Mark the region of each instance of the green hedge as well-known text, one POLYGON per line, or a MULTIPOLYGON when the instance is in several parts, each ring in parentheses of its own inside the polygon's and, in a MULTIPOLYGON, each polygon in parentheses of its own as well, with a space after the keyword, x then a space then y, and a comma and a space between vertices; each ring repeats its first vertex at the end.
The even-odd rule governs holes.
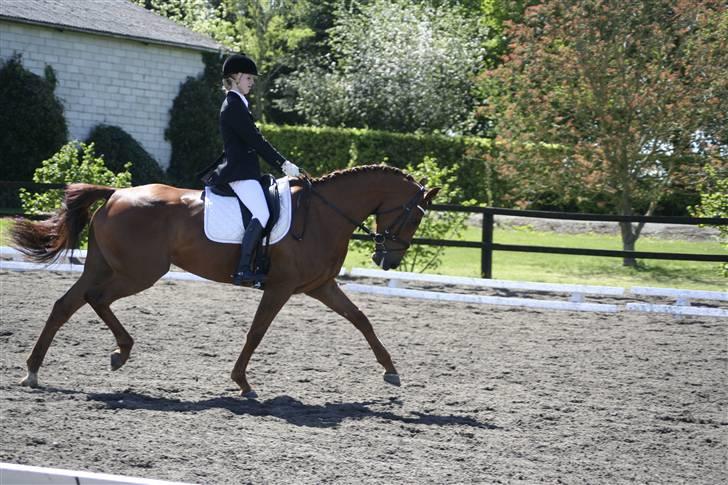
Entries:
POLYGON ((94 143, 95 151, 97 155, 103 156, 106 167, 116 173, 121 172, 127 162, 131 162, 132 185, 136 186, 152 183, 165 182, 165 175, 158 163, 134 138, 120 127, 100 124, 93 128, 86 143, 94 143))
POLYGON ((440 166, 460 165, 457 184, 463 189, 465 199, 473 198, 480 202, 491 200, 493 180, 484 160, 484 154, 490 150, 491 141, 487 139, 433 135, 405 134, 363 129, 351 129, 322 127, 260 125, 261 129, 267 139, 284 155, 313 175, 318 175, 350 166, 385 162, 396 167, 403 168, 408 164, 416 165, 427 156, 435 158, 440 166))

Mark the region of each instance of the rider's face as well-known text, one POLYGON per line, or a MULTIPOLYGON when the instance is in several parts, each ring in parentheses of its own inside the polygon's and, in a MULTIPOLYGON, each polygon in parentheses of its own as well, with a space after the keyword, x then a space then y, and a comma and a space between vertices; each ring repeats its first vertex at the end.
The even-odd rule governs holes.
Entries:
POLYGON ((236 82, 236 86, 239 92, 244 95, 248 95, 255 83, 256 76, 251 74, 243 73, 239 73, 236 82))

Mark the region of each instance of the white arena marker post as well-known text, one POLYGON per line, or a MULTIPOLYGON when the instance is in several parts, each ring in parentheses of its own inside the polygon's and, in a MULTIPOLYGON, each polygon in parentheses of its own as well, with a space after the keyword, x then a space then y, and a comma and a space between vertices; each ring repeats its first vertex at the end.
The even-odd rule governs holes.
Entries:
POLYGON ((11 485, 38 485, 42 484, 65 485, 187 485, 181 482, 173 482, 116 475, 59 469, 11 464, 7 463, 0 463, 0 483, 11 485))
POLYGON ((608 304, 576 303, 561 301, 491 296, 450 293, 394 288, 371 285, 355 284, 344 284, 343 289, 347 291, 380 295, 412 298, 429 300, 484 304, 513 306, 518 307, 574 311, 590 311, 614 313, 620 311, 619 306, 608 304))
POLYGON ((678 316, 699 316, 722 317, 728 317, 728 310, 720 308, 701 307, 691 306, 663 305, 644 303, 628 303, 625 308, 629 311, 645 312, 654 313, 666 313, 678 316))

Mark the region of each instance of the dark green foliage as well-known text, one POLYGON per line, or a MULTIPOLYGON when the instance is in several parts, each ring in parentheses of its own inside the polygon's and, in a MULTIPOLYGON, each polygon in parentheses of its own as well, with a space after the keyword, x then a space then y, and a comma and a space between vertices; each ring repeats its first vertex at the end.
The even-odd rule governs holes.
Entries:
POLYGON ((205 71, 196 78, 190 77, 183 83, 170 111, 170 123, 165 133, 165 138, 172 144, 172 155, 167 174, 173 184, 186 187, 201 187, 196 175, 199 171, 217 158, 222 151, 223 147, 218 124, 219 109, 224 97, 221 87, 221 59, 215 54, 202 55, 205 62, 205 71))
MULTIPOLYGON (((699 204, 690 208, 691 215, 698 217, 713 217, 728 218, 728 170, 723 163, 718 162, 716 165, 708 164, 704 165, 704 173, 703 180, 696 186, 700 193, 700 197, 699 204)), ((724 248, 728 248, 728 226, 724 225, 714 225, 719 231, 721 244, 724 248)), ((728 263, 723 263, 720 268, 723 276, 728 277, 728 263)))
POLYGON ((93 129, 86 143, 94 143, 96 155, 103 157, 106 167, 115 173, 120 172, 124 169, 124 165, 128 162, 132 163, 130 170, 132 177, 132 182, 134 186, 165 181, 165 176, 157 161, 129 134, 119 127, 100 124, 93 129))
MULTIPOLYGON (((439 166, 446 168, 458 163, 457 186, 463 189, 462 197, 483 202, 491 200, 490 178, 482 157, 491 147, 490 140, 465 137, 451 137, 439 135, 405 134, 363 129, 322 128, 298 126, 261 125, 261 129, 268 140, 285 156, 313 175, 318 175, 350 166, 384 162, 395 167, 404 168, 409 164, 416 165, 426 157, 434 158, 439 166)), ((450 201, 448 194, 442 194, 442 199, 450 201)))
POLYGON ((21 55, 16 55, 0 65, 0 172, 4 180, 31 181, 35 169, 40 166, 42 161, 51 157, 67 141, 68 133, 62 105, 54 94, 55 76, 51 67, 46 67, 46 74, 51 79, 45 79, 30 72, 23 67, 21 55))
POLYGON ((679 188, 672 190, 665 195, 655 210, 654 215, 685 216, 689 216, 689 207, 696 205, 700 199, 700 195, 695 187, 689 189, 679 188))

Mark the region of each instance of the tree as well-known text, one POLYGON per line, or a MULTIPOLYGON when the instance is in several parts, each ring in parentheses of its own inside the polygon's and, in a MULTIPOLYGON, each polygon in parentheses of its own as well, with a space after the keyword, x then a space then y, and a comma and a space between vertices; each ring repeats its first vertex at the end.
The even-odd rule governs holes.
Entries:
MULTIPOLYGON (((727 16, 722 1, 660 0, 618 2, 610 0, 553 0, 527 9, 523 23, 509 25, 510 48, 501 65, 482 76, 496 94, 485 114, 495 121, 500 149, 495 154, 502 171, 517 181, 518 194, 514 193, 513 205, 528 206, 538 194, 548 192, 564 200, 604 198, 606 206, 622 215, 652 214, 671 185, 711 157, 724 160, 728 152, 728 65, 727 16)), ((633 250, 644 224, 620 223, 624 250, 633 250)), ((633 258, 625 258, 624 265, 635 265, 633 258)))
POLYGON ((482 31, 478 23, 466 17, 459 8, 442 5, 434 7, 402 0, 374 0, 370 2, 343 2, 335 12, 334 25, 329 32, 331 55, 324 58, 322 64, 303 66, 292 76, 288 85, 297 93, 290 104, 292 109, 302 114, 309 122, 320 125, 375 128, 392 131, 409 132, 419 131, 466 132, 471 121, 470 116, 474 104, 472 76, 483 67, 484 50, 481 45, 482 31))
POLYGON ((236 27, 239 34, 239 46, 258 63, 260 74, 254 86, 252 94, 257 101, 253 106, 255 115, 265 121, 265 114, 269 109, 268 103, 274 81, 292 62, 292 53, 300 43, 314 35, 313 31, 306 26, 293 22, 307 2, 297 2, 293 0, 237 0, 238 10, 236 27))
POLYGON ((219 108, 224 96, 220 86, 221 59, 213 54, 207 54, 202 56, 205 66, 203 73, 196 77, 190 77, 182 84, 170 110, 170 118, 168 127, 165 131, 165 137, 171 144, 172 152, 167 174, 173 183, 187 187, 199 187, 201 183, 197 176, 198 172, 215 160, 223 150, 223 143, 219 128, 218 120, 219 108))
POLYGON ((539 3, 538 0, 481 0, 480 11, 481 9, 482 19, 488 30, 486 44, 488 55, 488 63, 492 67, 499 63, 502 55, 506 53, 508 48, 508 37, 506 28, 506 24, 510 22, 520 23, 522 20, 527 7, 539 3))
POLYGON ((229 7, 234 7, 234 2, 229 0, 131 0, 139 5, 168 18, 196 32, 207 35, 228 48, 234 49, 238 40, 234 27, 235 15, 229 11, 229 7))
POLYGON ((265 121, 273 105, 273 84, 277 76, 293 63, 293 53, 298 45, 314 35, 313 31, 301 22, 310 2, 289 0, 135 0, 141 5, 173 20, 193 30, 210 36, 233 52, 242 52, 253 58, 257 65, 260 74, 251 94, 254 101, 252 105, 256 117, 265 121))
POLYGON ((46 66, 44 78, 23 68, 21 55, 17 54, 6 61, 0 63, 0 172, 5 180, 28 180, 32 177, 33 171, 42 161, 55 153, 67 140, 68 132, 62 103, 55 95, 56 81, 54 71, 50 66, 46 66))

